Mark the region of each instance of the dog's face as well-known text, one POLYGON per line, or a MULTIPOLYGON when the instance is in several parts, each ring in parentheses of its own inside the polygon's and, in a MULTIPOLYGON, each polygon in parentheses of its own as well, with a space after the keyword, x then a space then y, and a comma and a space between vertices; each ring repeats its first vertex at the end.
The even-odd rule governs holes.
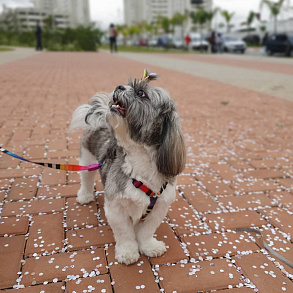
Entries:
MULTIPOLYGON (((157 87, 151 87, 148 82, 150 80, 130 80, 127 85, 118 85, 110 96, 110 101, 109 105, 110 109, 107 119, 116 134, 121 136, 121 132, 126 134, 134 141, 139 144, 154 147, 157 151, 157 164, 159 171, 168 177, 175 176, 181 172, 185 163, 185 149, 183 139, 183 135, 181 131, 179 117, 177 112, 175 103, 164 89, 157 87)), ((152 79, 156 79, 157 75, 152 73, 152 79)))

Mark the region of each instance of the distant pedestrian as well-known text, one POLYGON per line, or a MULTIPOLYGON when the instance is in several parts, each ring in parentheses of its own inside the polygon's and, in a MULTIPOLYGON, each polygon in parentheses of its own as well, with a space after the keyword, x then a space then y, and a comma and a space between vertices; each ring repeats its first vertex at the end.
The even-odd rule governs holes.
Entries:
POLYGON ((216 42, 217 52, 222 53, 223 53, 223 38, 221 33, 216 33, 216 42))
POLYGON ((216 38, 216 34, 213 30, 209 39, 210 44, 211 48, 211 52, 213 53, 217 53, 216 38))
POLYGON ((40 25, 39 20, 38 22, 37 20, 35 33, 36 37, 36 48, 37 52, 39 50, 41 51, 43 49, 42 46, 42 29, 40 25))
POLYGON ((185 38, 186 47, 189 52, 190 49, 190 45, 191 39, 188 33, 185 38))
POLYGON ((114 25, 115 24, 110 24, 109 30, 109 34, 110 48, 111 53, 113 53, 114 50, 117 54, 117 31, 114 25))
POLYGON ((262 40, 263 52, 263 54, 266 54, 267 52, 266 45, 267 47, 267 41, 269 36, 268 32, 266 32, 262 40))

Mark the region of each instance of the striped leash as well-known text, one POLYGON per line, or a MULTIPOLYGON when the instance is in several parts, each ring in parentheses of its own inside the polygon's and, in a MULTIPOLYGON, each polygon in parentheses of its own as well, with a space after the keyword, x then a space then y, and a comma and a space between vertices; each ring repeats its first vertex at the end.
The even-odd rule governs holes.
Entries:
POLYGON ((55 169, 70 171, 85 171, 83 170, 93 171, 101 168, 103 164, 104 163, 96 164, 92 164, 88 166, 75 165, 67 164, 54 164, 50 163, 34 162, 19 156, 7 150, 2 147, 0 147, 0 151, 10 156, 18 159, 23 161, 38 165, 55 169))

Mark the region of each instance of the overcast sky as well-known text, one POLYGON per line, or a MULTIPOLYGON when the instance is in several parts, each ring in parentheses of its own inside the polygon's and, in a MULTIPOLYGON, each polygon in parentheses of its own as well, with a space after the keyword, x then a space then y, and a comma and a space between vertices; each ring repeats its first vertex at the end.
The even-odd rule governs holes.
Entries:
MULTIPOLYGON (((103 29, 107 28, 110 22, 117 24, 123 23, 124 16, 123 9, 123 0, 89 0, 90 4, 90 8, 91 20, 99 23, 103 29)), ((231 23, 239 24, 244 21, 245 21, 250 10, 257 12, 259 11, 259 7, 261 0, 213 0, 214 7, 219 7, 223 10, 234 11, 235 13, 231 23)), ((32 6, 32 1, 28 0, 0 0, 0 13, 2 10, 2 4, 5 4, 9 7, 23 7, 32 6)), ((268 20, 270 14, 263 8, 262 19, 268 20)), ((217 22, 223 22, 219 16, 217 22)), ((291 14, 293 14, 293 10, 291 10, 291 14)), ((291 5, 292 4, 293 0, 291 0, 291 5)))

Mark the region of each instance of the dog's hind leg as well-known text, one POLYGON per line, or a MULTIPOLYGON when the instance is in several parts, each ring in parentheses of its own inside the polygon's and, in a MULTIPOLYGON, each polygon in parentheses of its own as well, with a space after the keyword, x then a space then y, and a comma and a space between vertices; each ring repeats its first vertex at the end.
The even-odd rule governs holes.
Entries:
MULTIPOLYGON (((80 174, 81 182, 81 186, 77 194, 77 201, 81 204, 86 204, 90 202, 94 201, 94 184, 97 171, 81 171, 80 174)), ((91 154, 88 150, 81 146, 80 164, 85 166, 96 163, 96 159, 94 155, 91 154)))

